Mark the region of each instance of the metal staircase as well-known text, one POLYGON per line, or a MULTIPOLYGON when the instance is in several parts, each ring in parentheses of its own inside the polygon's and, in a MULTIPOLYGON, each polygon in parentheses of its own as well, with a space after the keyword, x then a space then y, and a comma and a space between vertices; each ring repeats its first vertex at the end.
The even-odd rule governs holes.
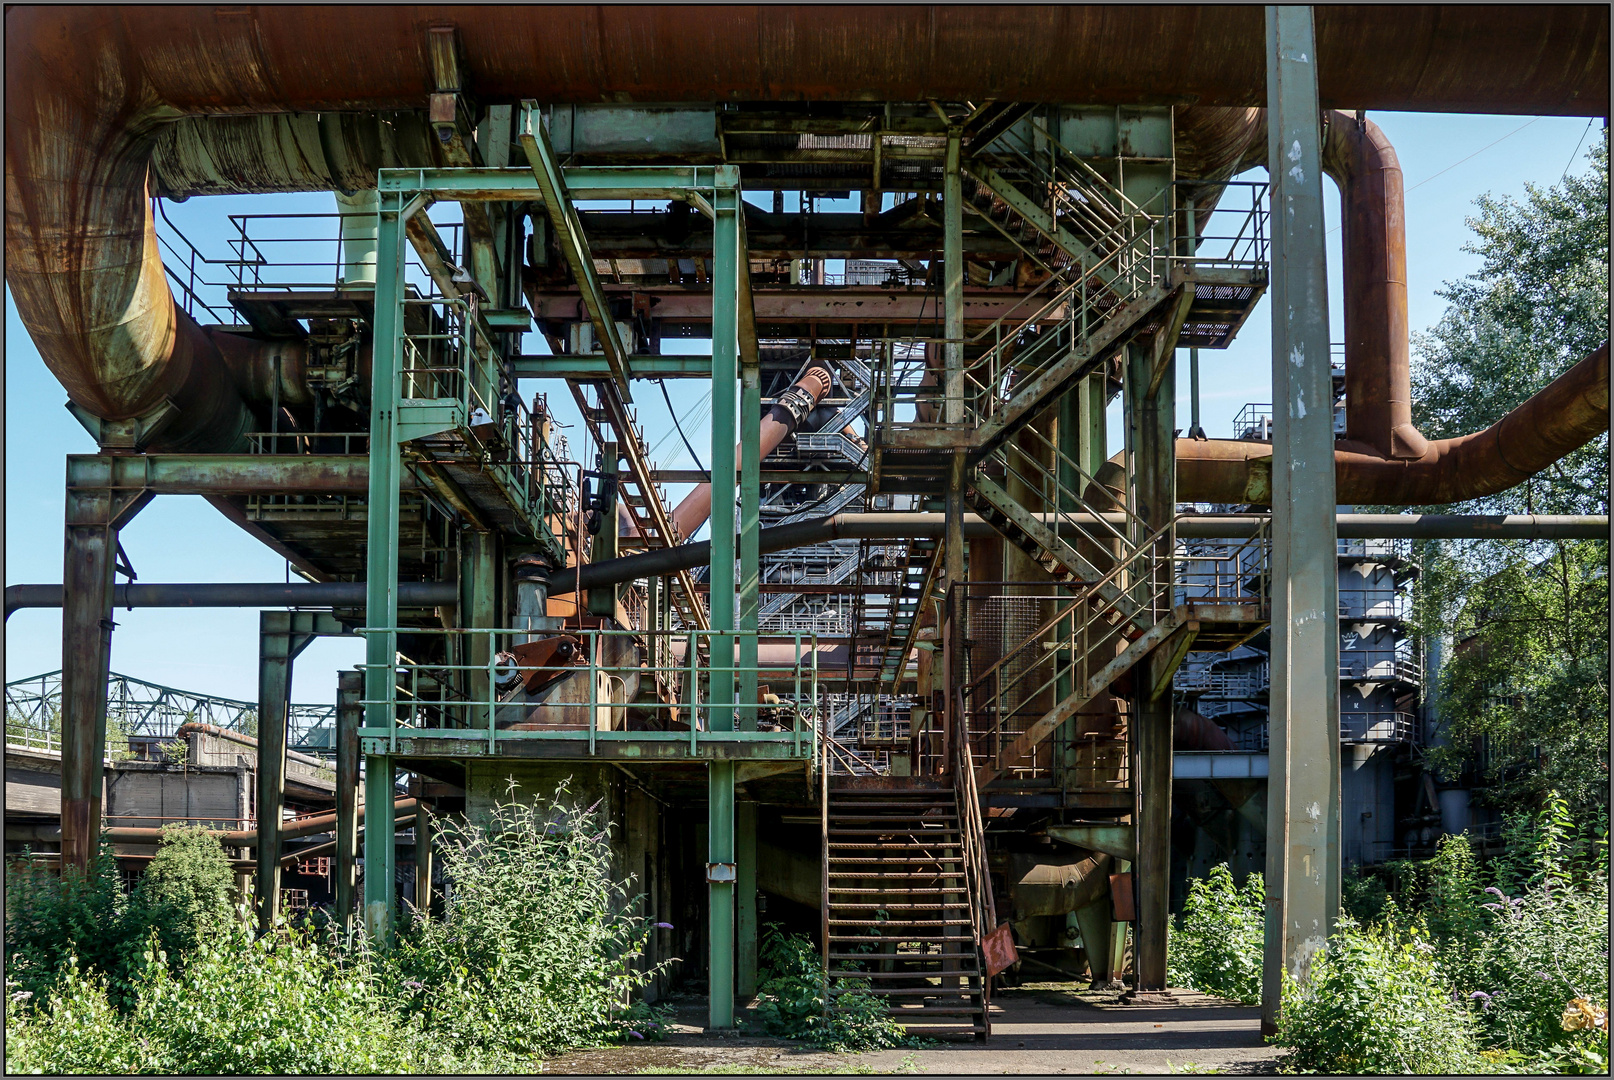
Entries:
POLYGON ((834 1009, 845 993, 872 992, 886 1000, 888 1014, 911 1033, 926 1035, 969 1035, 982 1040, 989 1034, 989 988, 978 936, 981 900, 966 840, 966 807, 961 807, 953 783, 934 778, 828 778, 825 794, 823 840, 823 934, 827 1008, 834 1009))

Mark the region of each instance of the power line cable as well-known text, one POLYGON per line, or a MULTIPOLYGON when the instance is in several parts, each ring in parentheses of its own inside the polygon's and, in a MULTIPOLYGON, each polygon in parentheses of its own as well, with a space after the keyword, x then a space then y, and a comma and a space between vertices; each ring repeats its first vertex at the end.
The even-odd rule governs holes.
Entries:
POLYGON ((1560 179, 1560 183, 1567 179, 1568 172, 1578 157, 1586 137, 1590 131, 1595 118, 1591 118, 1581 137, 1560 179))
MULTIPOLYGON (((1504 141, 1540 120, 1538 116, 1496 140, 1412 186, 1404 189, 1403 195, 1407 194, 1439 177, 1472 159, 1480 154, 1504 141)), ((1340 231, 1343 225, 1337 225, 1329 231, 1330 234, 1340 231)))
POLYGON ((677 413, 672 404, 664 379, 656 380, 673 421, 675 427, 688 453, 699 471, 706 474, 706 483, 711 483, 711 474, 701 463, 685 434, 678 419, 677 413))

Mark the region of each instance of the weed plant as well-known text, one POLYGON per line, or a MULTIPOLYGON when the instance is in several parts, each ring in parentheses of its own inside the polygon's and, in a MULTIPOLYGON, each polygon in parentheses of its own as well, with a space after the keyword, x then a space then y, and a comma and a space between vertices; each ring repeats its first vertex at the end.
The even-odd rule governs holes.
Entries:
POLYGON ((769 1035, 805 1040, 832 1052, 855 1053, 916 1045, 916 1040, 887 1015, 886 1000, 871 992, 868 980, 841 977, 835 981, 834 1008, 825 1011, 825 978, 820 953, 806 936, 786 933, 778 923, 764 926, 759 968, 760 981, 757 1013, 769 1035))
POLYGON ((1252 872, 1242 889, 1235 884, 1227 864, 1214 867, 1207 878, 1192 880, 1183 913, 1176 920, 1168 949, 1169 983, 1250 1004, 1260 1001, 1264 910, 1264 882, 1261 874, 1252 872))

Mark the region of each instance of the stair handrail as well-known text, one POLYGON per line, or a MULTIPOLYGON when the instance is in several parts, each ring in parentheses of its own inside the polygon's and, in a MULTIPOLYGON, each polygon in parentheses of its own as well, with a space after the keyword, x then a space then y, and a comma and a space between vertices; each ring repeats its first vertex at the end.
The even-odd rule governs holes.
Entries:
POLYGON ((829 976, 830 964, 829 901, 829 839, 828 822, 829 800, 828 764, 831 733, 829 728, 830 720, 827 715, 820 717, 821 734, 818 747, 819 787, 821 815, 821 909, 822 985, 823 1016, 827 1022, 830 1010, 829 976))
POLYGON ((955 800, 958 806, 960 829, 974 942, 980 968, 983 1020, 989 1021, 991 975, 988 974, 984 949, 986 939, 996 928, 998 923, 984 839, 984 825, 971 753, 967 719, 964 712, 961 692, 955 689, 953 707, 955 717, 953 747, 955 800))

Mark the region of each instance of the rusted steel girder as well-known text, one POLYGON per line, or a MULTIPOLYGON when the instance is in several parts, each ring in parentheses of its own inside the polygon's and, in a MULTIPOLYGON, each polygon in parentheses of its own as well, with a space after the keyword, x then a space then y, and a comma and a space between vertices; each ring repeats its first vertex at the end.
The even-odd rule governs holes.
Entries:
MULTIPOLYGON (((67 480, 69 489, 106 489, 167 494, 234 495, 265 494, 367 494, 368 455, 144 454, 136 455, 67 455, 67 480)), ((406 490, 416 486, 407 471, 401 479, 406 490)))
MULTIPOLYGON (((753 293, 758 323, 812 321, 862 324, 940 322, 934 297, 927 298, 924 286, 888 288, 877 286, 811 286, 783 289, 754 285, 753 293)), ((681 286, 638 286, 605 282, 606 295, 640 294, 649 297, 650 314, 665 321, 708 323, 711 318, 711 292, 693 291, 681 286)), ((1008 315, 1027 295, 1019 290, 966 290, 963 305, 966 325, 990 322, 1008 315)), ((576 320, 580 293, 573 287, 529 287, 527 295, 534 316, 540 320, 576 320)), ((1045 312, 1045 322, 1054 323, 1067 316, 1062 304, 1045 312)))

